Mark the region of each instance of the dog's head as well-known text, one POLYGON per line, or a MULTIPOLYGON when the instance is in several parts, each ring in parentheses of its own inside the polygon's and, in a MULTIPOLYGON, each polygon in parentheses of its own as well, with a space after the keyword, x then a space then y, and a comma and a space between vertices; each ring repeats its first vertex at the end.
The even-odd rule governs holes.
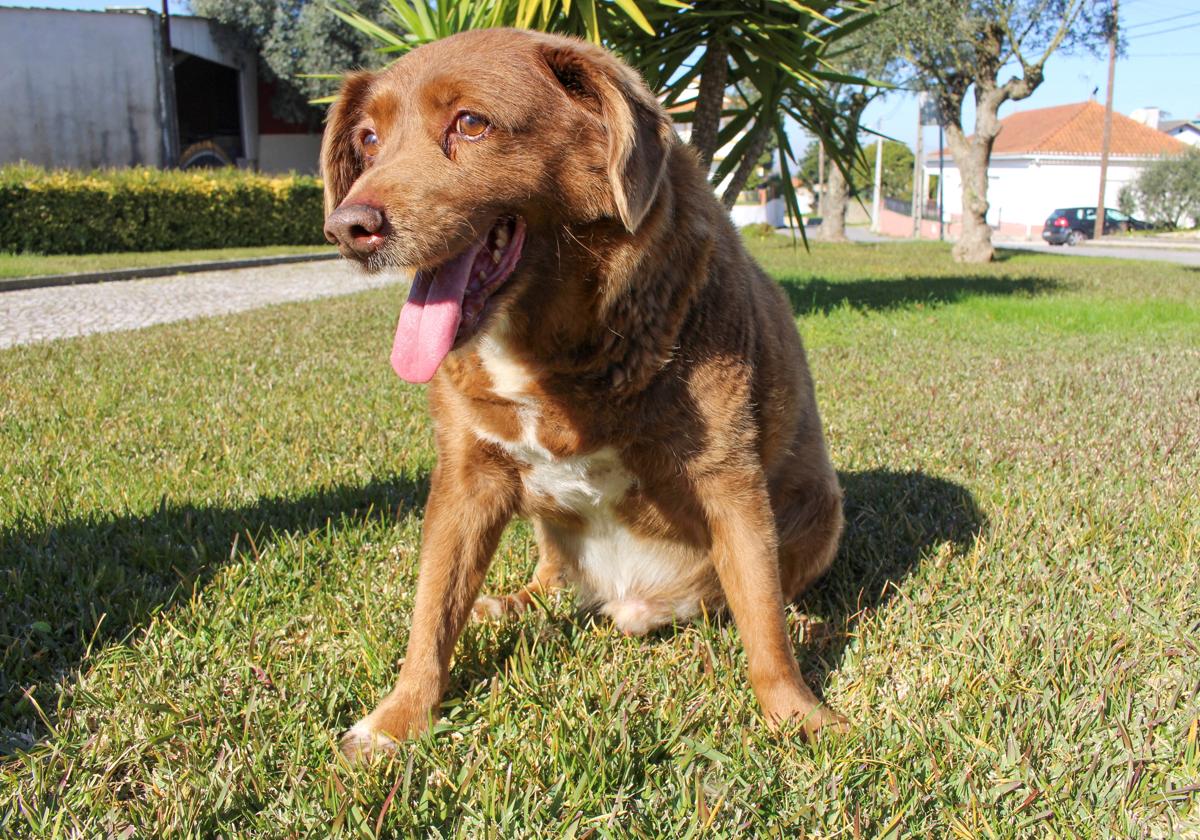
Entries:
POLYGON ((667 116, 637 74, 604 50, 576 39, 512 30, 488 30, 460 34, 415 50, 383 72, 349 75, 329 115, 321 153, 327 216, 325 234, 346 255, 373 269, 402 266, 416 272, 409 300, 402 311, 392 355, 393 368, 408 381, 428 382, 447 353, 481 330, 499 301, 536 280, 521 269, 558 248, 556 228, 610 219, 631 233, 638 228, 656 196, 674 136, 667 116))

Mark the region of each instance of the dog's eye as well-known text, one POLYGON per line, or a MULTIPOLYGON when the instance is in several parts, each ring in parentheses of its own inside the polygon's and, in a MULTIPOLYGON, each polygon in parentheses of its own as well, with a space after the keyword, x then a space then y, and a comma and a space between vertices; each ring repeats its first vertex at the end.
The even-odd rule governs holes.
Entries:
POLYGON ((469 113, 463 113, 458 118, 456 122, 456 129, 459 134, 471 139, 479 138, 486 130, 489 124, 485 119, 475 114, 469 113))
POLYGON ((376 133, 368 130, 363 132, 361 139, 361 143, 364 154, 368 157, 374 157, 380 151, 380 142, 376 133))

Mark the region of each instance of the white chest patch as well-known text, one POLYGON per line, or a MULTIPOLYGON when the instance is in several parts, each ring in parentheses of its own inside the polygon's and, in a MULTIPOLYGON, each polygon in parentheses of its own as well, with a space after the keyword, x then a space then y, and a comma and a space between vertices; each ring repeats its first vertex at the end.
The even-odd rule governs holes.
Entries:
POLYGON ((563 548, 574 553, 575 567, 562 570, 576 584, 581 601, 609 615, 621 630, 638 635, 676 619, 687 620, 699 612, 698 600, 684 583, 696 577, 698 558, 690 547, 633 534, 617 516, 617 508, 635 482, 616 451, 607 447, 582 455, 558 457, 541 444, 537 435, 539 410, 527 391, 533 379, 522 365, 506 353, 502 340, 484 335, 477 350, 493 384, 493 392, 516 403, 521 430, 517 441, 503 438, 479 428, 475 435, 504 449, 514 459, 526 466, 523 485, 529 494, 553 500, 556 506, 575 512, 583 521, 582 529, 572 529, 563 548))

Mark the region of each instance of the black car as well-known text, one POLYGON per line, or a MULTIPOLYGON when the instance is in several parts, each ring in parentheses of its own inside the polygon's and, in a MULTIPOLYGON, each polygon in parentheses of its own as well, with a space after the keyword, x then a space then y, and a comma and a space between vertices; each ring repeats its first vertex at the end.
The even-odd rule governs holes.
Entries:
MULTIPOLYGON (((1042 238, 1051 245, 1075 245, 1093 236, 1097 211, 1095 207, 1056 208, 1046 221, 1042 233, 1042 238)), ((1150 227, 1147 223, 1133 218, 1111 208, 1106 208, 1104 227, 1103 231, 1105 235, 1132 230, 1144 230, 1150 227)))

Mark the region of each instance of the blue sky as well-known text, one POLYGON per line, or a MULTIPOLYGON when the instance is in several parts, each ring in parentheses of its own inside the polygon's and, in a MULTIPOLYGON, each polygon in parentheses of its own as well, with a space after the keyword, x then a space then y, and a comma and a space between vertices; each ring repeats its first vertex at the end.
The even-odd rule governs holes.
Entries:
MULTIPOLYGON (((1120 0, 1121 23, 1128 43, 1126 54, 1117 63, 1113 106, 1125 115, 1137 107, 1158 106, 1178 120, 1200 116, 1200 0, 1120 0)), ((1103 102, 1106 83, 1106 57, 1055 54, 1046 65, 1046 80, 1030 98, 1018 103, 1009 103, 1001 108, 1001 117, 1016 110, 1085 101, 1098 88, 1097 99, 1103 102)), ((914 95, 895 93, 868 108, 864 124, 912 145, 916 135, 916 104, 914 95)), ((0 2, 0 5, 45 6, 60 8, 99 9, 114 5, 138 5, 111 0, 35 0, 31 2, 0 2)), ((936 129, 926 129, 926 148, 936 147, 936 129)), ((171 12, 186 13, 186 2, 170 0, 171 12)), ((964 111, 964 126, 973 125, 973 108, 969 102, 964 111)))
MULTIPOLYGON (((1200 2, 1196 0, 1119 0, 1120 22, 1127 40, 1126 55, 1118 58, 1115 74, 1114 110, 1126 114, 1138 107, 1158 106, 1176 119, 1196 118, 1200 111, 1200 2)), ((1107 79, 1107 52, 1102 56, 1055 54, 1047 62, 1044 83, 1027 99, 1001 106, 1001 117, 1019 110, 1086 101, 1097 87, 1096 100, 1104 102, 1107 79)), ((916 96, 896 93, 869 107, 863 124, 910 144, 916 140, 916 96)), ((974 123, 973 101, 964 108, 964 125, 969 131, 974 123)), ((936 148, 937 130, 926 129, 926 149, 936 148)))

